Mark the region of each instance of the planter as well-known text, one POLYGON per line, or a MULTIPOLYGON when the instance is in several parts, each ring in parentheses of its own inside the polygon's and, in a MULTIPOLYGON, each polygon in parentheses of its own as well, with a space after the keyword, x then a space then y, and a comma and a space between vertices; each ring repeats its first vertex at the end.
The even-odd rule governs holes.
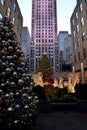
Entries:
POLYGON ((77 103, 75 102, 71 103, 73 102, 70 103, 66 102, 63 102, 59 103, 51 103, 51 105, 53 109, 54 110, 66 111, 64 110, 68 111, 77 111, 77 103))
POLYGON ((87 100, 78 100, 77 107, 78 105, 78 111, 81 112, 87 112, 87 100))

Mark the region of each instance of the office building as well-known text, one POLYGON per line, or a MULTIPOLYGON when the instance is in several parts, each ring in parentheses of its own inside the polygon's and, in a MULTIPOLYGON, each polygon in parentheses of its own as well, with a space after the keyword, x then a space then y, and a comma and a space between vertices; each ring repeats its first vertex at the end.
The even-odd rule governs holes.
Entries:
POLYGON ((59 70, 60 74, 62 71, 63 57, 64 43, 65 38, 68 36, 68 31, 60 31, 58 36, 59 50, 59 70))
POLYGON ((74 56, 73 61, 73 74, 74 72, 75 76, 78 76, 79 82, 82 83, 87 83, 87 0, 77 0, 77 3, 75 8, 71 17, 71 30, 72 34, 73 46, 73 52, 74 56))
POLYGON ((73 49, 72 38, 71 34, 67 34, 69 35, 65 38, 64 42, 63 55, 63 61, 64 65, 63 63, 64 67, 63 65, 63 71, 66 71, 67 73, 72 72, 72 68, 73 58, 73 49))
POLYGON ((28 69, 29 71, 30 69, 30 35, 28 29, 28 27, 23 27, 22 30, 22 49, 25 56, 25 61, 26 59, 25 63, 26 61, 26 66, 28 69))
POLYGON ((57 13, 56 0, 32 0, 32 24, 31 41, 31 53, 30 58, 31 58, 30 60, 31 64, 30 68, 31 66, 31 72, 36 73, 36 71, 38 67, 40 60, 42 56, 42 55, 46 54, 50 61, 51 66, 52 66, 55 74, 58 62, 58 46, 57 29, 57 13))

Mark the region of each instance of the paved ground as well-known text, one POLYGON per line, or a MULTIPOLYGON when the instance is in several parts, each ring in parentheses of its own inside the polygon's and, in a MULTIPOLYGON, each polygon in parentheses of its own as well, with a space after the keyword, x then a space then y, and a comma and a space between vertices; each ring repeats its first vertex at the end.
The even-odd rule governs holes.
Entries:
POLYGON ((53 111, 55 112, 42 113, 40 114, 35 125, 33 126, 32 130, 87 130, 87 113, 71 111, 53 111))

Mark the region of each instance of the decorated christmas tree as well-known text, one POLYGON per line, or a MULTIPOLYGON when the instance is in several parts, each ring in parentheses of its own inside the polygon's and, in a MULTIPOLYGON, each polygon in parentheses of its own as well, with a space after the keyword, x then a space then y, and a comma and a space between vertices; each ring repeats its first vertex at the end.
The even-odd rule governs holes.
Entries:
POLYGON ((24 55, 22 51, 21 46, 17 41, 17 38, 13 28, 13 25, 11 21, 8 17, 4 17, 1 21, 0 19, 0 126, 10 126, 8 127, 17 126, 22 126, 30 124, 36 117, 37 111, 38 98, 34 92, 33 91, 34 84, 32 76, 29 74, 27 69, 25 68, 24 55))
POLYGON ((47 56, 48 55, 43 55, 40 62, 39 66, 37 70, 37 72, 41 72, 43 76, 43 81, 48 81, 53 79, 53 70, 50 64, 50 62, 47 56))

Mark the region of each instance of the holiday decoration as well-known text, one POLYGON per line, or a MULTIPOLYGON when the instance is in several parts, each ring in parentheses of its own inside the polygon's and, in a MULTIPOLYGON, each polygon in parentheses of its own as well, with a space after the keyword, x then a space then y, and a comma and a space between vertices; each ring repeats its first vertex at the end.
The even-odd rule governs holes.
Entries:
POLYGON ((9 19, 8 17, 4 17, 3 20, 0 20, 0 126, 4 126, 8 127, 17 126, 21 127, 25 125, 25 126, 30 124, 33 120, 35 120, 38 110, 37 108, 38 106, 38 98, 36 94, 33 91, 34 84, 32 76, 29 74, 27 69, 25 68, 24 55, 21 49, 21 44, 17 42, 17 40, 16 36, 14 32, 12 23, 9 19))
MULTIPOLYGON (((39 67, 38 66, 37 72, 41 72, 43 76, 43 81, 45 82, 49 81, 48 82, 50 81, 48 80, 53 80, 53 73, 54 75, 53 71, 52 66, 51 68, 50 62, 47 56, 48 55, 43 55, 40 62, 39 67)), ((52 82, 53 82, 54 81, 52 81, 52 82)))

